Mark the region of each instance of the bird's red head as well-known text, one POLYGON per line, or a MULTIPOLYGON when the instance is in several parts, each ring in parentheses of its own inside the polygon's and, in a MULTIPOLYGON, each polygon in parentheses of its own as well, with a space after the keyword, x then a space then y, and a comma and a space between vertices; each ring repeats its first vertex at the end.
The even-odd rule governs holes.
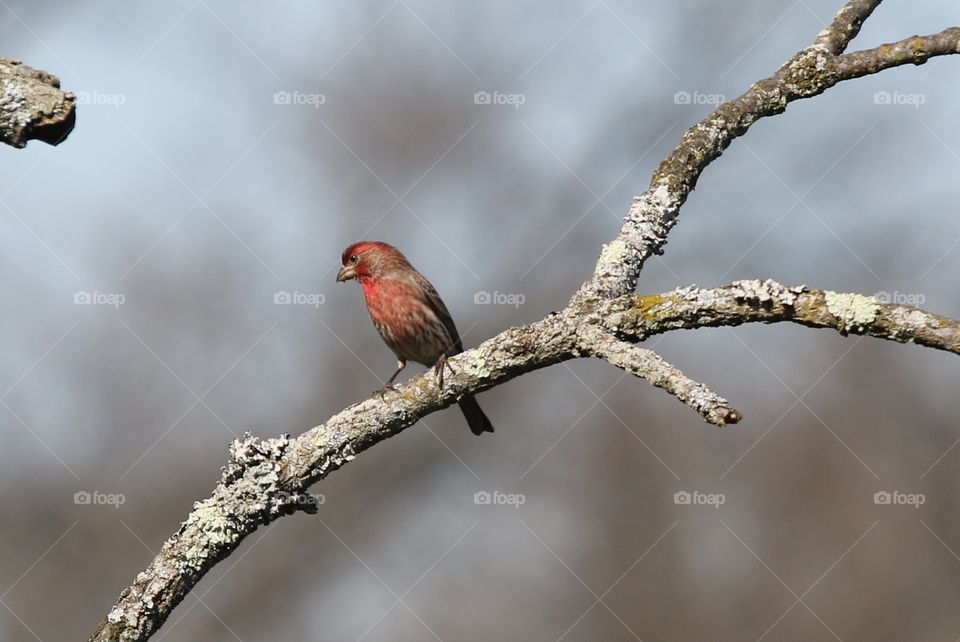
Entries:
POLYGON ((337 274, 337 283, 353 279, 361 280, 382 278, 394 269, 409 266, 408 262, 401 252, 394 247, 386 243, 377 241, 359 241, 349 246, 343 253, 341 259, 342 267, 337 274))

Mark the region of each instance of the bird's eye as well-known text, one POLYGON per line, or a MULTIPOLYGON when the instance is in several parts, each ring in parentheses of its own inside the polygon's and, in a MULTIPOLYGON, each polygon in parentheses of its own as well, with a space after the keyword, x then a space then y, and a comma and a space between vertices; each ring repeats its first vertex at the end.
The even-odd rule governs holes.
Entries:
POLYGON ((349 262, 352 264, 356 264, 358 260, 358 255, 354 254, 349 257, 349 262))

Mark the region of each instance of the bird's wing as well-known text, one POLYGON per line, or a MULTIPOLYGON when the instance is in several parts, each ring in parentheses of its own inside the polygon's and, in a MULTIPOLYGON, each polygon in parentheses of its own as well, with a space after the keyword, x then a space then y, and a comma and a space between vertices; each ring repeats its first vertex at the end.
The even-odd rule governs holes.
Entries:
POLYGON ((431 283, 422 275, 417 272, 415 279, 424 292, 424 301, 428 306, 440 320, 448 333, 454 345, 455 351, 454 355, 463 351, 462 342, 449 311, 431 283))

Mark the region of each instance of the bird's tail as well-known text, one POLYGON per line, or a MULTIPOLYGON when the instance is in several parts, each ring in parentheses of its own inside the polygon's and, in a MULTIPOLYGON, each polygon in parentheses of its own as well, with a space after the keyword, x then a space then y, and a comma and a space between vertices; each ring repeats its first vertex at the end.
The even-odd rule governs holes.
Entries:
POLYGON ((472 395, 459 400, 458 404, 466 419, 471 431, 475 435, 480 435, 485 432, 493 433, 494 429, 490 421, 484 413, 476 400, 472 395))

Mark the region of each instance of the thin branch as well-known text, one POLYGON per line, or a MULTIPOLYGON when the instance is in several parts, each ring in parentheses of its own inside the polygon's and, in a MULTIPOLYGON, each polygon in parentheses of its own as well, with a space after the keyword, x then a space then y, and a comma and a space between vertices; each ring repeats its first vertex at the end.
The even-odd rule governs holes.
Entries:
POLYGON ((61 91, 59 79, 44 71, 34 69, 17 60, 0 57, 0 142, 19 148, 25 147, 28 140, 36 139, 55 145, 64 140, 73 128, 75 121, 75 94, 61 91))
POLYGON ((742 417, 727 401, 702 384, 691 379, 651 350, 643 349, 620 340, 594 327, 582 337, 584 348, 592 355, 605 360, 629 373, 639 377, 677 397, 680 401, 697 411, 708 423, 718 426, 737 423, 742 417))
POLYGON ((848 53, 837 57, 836 72, 839 80, 846 80, 873 74, 886 69, 907 64, 921 65, 932 57, 960 53, 960 28, 952 27, 934 34, 923 36, 913 36, 897 42, 882 45, 872 49, 848 53))
POLYGON ((882 0, 853 0, 838 12, 832 24, 823 30, 816 39, 815 45, 820 46, 830 53, 835 55, 843 52, 851 40, 857 36, 863 23, 879 5, 882 0))
POLYGON ((622 338, 637 340, 673 330, 761 323, 790 322, 810 327, 835 329, 842 334, 860 334, 902 343, 911 343, 960 354, 960 321, 939 315, 911 306, 887 303, 870 296, 819 290, 808 290, 803 286, 788 287, 771 280, 748 280, 717 288, 707 289, 688 287, 659 295, 630 295, 608 303, 603 312, 607 328, 622 338))

